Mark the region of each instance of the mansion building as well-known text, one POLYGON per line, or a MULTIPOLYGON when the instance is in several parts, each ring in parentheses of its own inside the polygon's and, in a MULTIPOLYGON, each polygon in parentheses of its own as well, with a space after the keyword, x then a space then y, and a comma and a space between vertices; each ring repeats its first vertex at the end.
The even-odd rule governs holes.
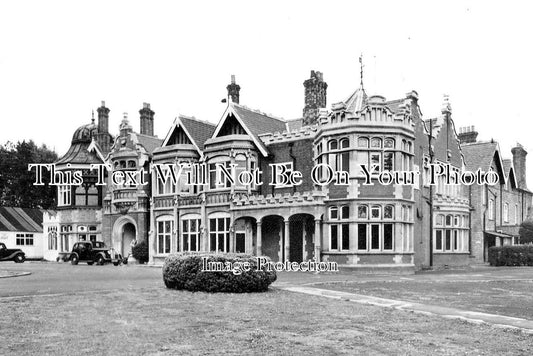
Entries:
POLYGON ((418 101, 418 93, 413 90, 401 98, 389 100, 379 95, 369 96, 361 83, 346 100, 334 103, 327 109, 327 85, 321 72, 311 71, 310 78, 304 81, 305 103, 301 119, 286 120, 240 105, 240 87, 233 76, 229 85, 227 107, 216 124, 181 115, 172 122, 165 137, 161 139, 154 136, 154 112, 146 102, 140 112, 140 133, 134 132, 125 114, 117 137, 109 133, 109 110, 102 101, 97 120, 75 130, 70 150, 55 163, 59 170, 83 170, 83 186, 58 188, 58 212, 44 216, 45 232, 51 226, 60 234, 56 252, 68 251, 77 240, 102 240, 127 257, 133 241, 148 240, 151 263, 161 264, 170 253, 210 251, 220 253, 244 253, 269 256, 273 261, 302 261, 312 259, 336 262, 342 267, 357 269, 410 271, 429 266, 454 266, 485 262, 489 246, 518 243, 518 227, 529 214, 532 194, 525 184, 526 151, 520 144, 512 150, 513 160, 504 160, 496 142, 477 142, 473 128, 457 131, 449 103, 445 101, 439 117, 424 120, 418 101), (495 186, 446 184, 442 175, 435 184, 429 184, 430 166, 448 164, 452 172, 481 169, 496 172, 500 180, 495 186), (90 165, 106 163, 114 171, 142 171, 146 185, 114 185, 109 174, 106 185, 97 185, 97 173, 90 165), (418 172, 412 180, 397 184, 363 184, 367 173, 375 178, 381 172, 418 172), (220 167, 237 172, 262 170, 262 184, 231 184, 220 167), (301 171, 302 184, 270 185, 273 164, 282 167, 286 173, 301 171), (176 184, 155 174, 156 166, 169 168, 187 163, 176 184), (186 185, 186 174, 196 175, 195 164, 206 170, 207 185, 186 185), (343 185, 330 180, 332 171, 345 172, 343 185), (368 166, 371 172, 364 172, 360 165, 368 166))

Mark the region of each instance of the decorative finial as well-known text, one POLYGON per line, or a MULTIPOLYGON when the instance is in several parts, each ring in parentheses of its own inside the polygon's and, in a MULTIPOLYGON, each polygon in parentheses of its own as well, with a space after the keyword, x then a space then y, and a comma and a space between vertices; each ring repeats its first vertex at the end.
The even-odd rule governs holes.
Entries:
POLYGON ((363 60, 363 55, 362 52, 359 58, 360 68, 360 85, 363 90, 363 67, 364 69, 363 60))
POLYGON ((94 114, 94 110, 92 110, 92 120, 91 118, 93 125, 95 121, 94 114))
POLYGON ((129 113, 125 112, 123 114, 123 121, 128 121, 128 114, 129 113))

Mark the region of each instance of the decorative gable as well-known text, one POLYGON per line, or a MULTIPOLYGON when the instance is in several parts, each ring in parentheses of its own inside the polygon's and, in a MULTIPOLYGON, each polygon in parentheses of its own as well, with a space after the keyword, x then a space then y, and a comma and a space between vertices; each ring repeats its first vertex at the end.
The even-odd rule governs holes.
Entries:
POLYGON ((231 113, 227 117, 219 131, 217 137, 232 135, 247 135, 246 131, 238 121, 235 116, 231 113))
POLYGON ((178 144, 192 144, 191 140, 190 139, 186 133, 181 125, 176 125, 168 140, 166 141, 165 146, 168 146, 178 144))

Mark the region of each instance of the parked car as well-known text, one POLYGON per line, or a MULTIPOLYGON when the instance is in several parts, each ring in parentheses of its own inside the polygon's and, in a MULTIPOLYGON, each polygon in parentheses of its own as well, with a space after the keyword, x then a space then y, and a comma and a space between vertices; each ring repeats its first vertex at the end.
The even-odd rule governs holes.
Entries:
POLYGON ((0 261, 13 261, 16 263, 23 263, 25 260, 25 253, 20 249, 8 249, 4 243, 0 243, 0 261))
POLYGON ((72 251, 68 257, 72 265, 76 265, 80 262, 86 262, 89 266, 95 263, 98 265, 103 265, 110 262, 117 266, 122 262, 122 256, 111 249, 105 246, 105 243, 98 241, 81 241, 74 244, 72 251))

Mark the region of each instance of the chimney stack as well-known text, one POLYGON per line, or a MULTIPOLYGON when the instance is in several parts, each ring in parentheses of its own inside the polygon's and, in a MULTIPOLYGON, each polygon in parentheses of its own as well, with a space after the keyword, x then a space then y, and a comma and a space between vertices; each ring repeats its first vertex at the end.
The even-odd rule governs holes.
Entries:
POLYGON ((526 178, 526 160, 527 152, 521 144, 517 143, 516 147, 512 148, 511 152, 513 156, 513 163, 517 179, 518 187, 522 189, 527 189, 526 178))
POLYGON ((150 136, 154 136, 154 116, 155 112, 151 110, 150 105, 149 103, 143 103, 143 108, 139 111, 140 115, 140 133, 146 135, 150 136))
POLYGON ((477 140, 478 132, 476 131, 474 126, 470 126, 466 127, 463 127, 459 128, 459 132, 458 137, 460 141, 460 144, 475 143, 477 140))
POLYGON ((113 139, 109 132, 109 114, 110 110, 105 105, 105 101, 101 101, 101 106, 97 109, 98 117, 98 132, 96 136, 97 141, 104 154, 108 153, 111 148, 113 139))
POLYGON ((105 105, 105 101, 101 101, 101 106, 97 109, 98 117, 98 132, 101 133, 108 133, 109 131, 109 115, 110 109, 108 109, 105 105))
POLYGON ((319 109, 326 108, 326 103, 327 83, 323 81, 323 75, 321 72, 312 70, 311 72, 310 79, 305 80, 303 84, 305 88, 305 105, 303 111, 303 125, 311 125, 316 124, 319 116, 319 109))
POLYGON ((232 102, 239 104, 240 90, 240 86, 236 83, 235 79, 235 75, 231 75, 231 84, 227 85, 228 97, 230 97, 232 102))

